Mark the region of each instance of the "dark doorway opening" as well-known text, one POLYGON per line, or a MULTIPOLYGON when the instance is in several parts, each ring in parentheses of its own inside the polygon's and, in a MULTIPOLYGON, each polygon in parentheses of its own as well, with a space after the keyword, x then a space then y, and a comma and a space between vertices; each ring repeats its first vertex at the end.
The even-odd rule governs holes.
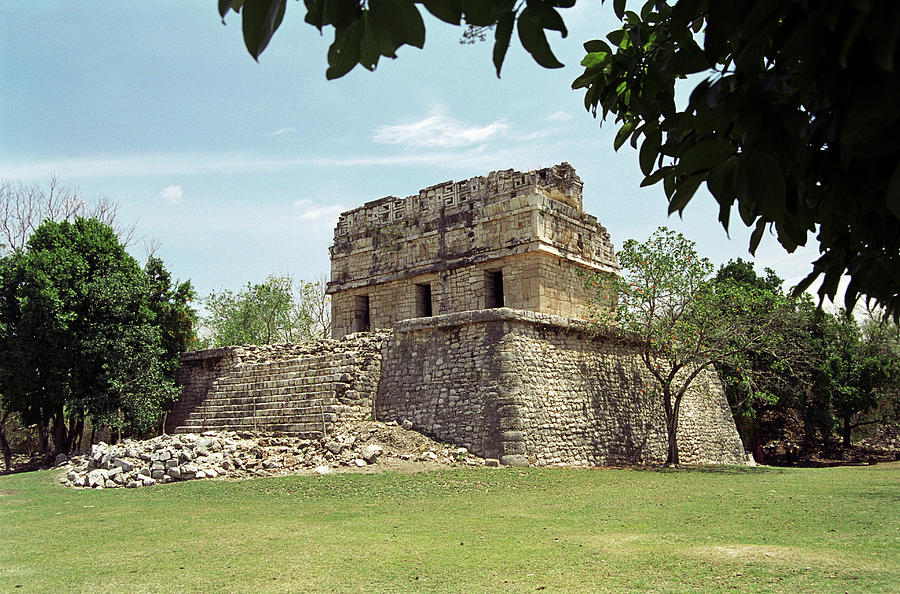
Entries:
POLYGON ((351 327, 351 332, 362 332, 370 330, 370 305, 368 296, 355 296, 354 301, 354 308, 352 316, 351 327))
POLYGON ((485 276, 485 308, 497 308, 504 307, 504 300, 503 277, 501 269, 496 271, 486 271, 485 276))

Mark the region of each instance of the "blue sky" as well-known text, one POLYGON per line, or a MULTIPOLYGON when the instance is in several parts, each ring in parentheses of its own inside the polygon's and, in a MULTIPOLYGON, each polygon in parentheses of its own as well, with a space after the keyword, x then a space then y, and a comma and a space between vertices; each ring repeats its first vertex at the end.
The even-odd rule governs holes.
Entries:
MULTIPOLYGON (((120 204, 120 219, 137 222, 137 235, 160 242, 159 254, 178 278, 190 278, 200 294, 260 281, 270 274, 291 274, 297 279, 326 274, 333 227, 340 212, 387 195, 407 196, 423 187, 507 168, 527 170, 569 161, 585 182, 585 208, 607 227, 617 248, 628 238, 646 238, 657 226, 667 225, 685 233, 716 264, 747 255, 748 232, 734 215, 730 239, 717 221, 717 207, 709 194, 699 193, 682 218, 668 216, 661 186, 641 189, 637 153, 628 147, 612 151, 613 122, 600 126, 583 107, 583 94, 570 89, 571 81, 580 74, 581 44, 615 28, 611 7, 585 1, 564 13, 571 32, 565 40, 552 32, 551 45, 566 68, 550 71, 537 66, 514 39, 499 81, 490 62, 491 43, 460 46, 461 30, 426 17, 426 49, 400 48, 398 60, 382 60, 374 74, 358 67, 339 81, 325 81, 326 53, 331 39, 302 22, 305 11, 301 2, 289 2, 284 24, 257 64, 244 49, 237 14, 221 23, 214 0, 183 2, 159 0, 152 2, 5 2, 0 12, 0 177, 38 184, 56 174, 64 185, 78 187, 85 197, 107 196, 120 204)), ((757 253, 757 270, 769 265, 791 284, 801 280, 818 251, 814 244, 790 256, 768 235, 757 253)), ((130 250, 142 260, 140 242, 130 250)))

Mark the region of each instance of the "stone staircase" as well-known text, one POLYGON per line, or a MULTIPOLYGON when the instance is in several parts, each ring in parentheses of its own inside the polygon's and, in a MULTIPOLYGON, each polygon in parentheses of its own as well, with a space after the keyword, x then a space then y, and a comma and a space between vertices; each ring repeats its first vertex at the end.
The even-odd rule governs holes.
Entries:
POLYGON ((335 368, 335 359, 327 354, 305 356, 301 358, 238 364, 226 375, 213 380, 205 397, 192 409, 175 429, 175 433, 198 432, 208 429, 222 429, 245 431, 281 432, 306 438, 318 438, 331 432, 337 417, 338 403, 335 397, 335 385, 342 378, 335 368))

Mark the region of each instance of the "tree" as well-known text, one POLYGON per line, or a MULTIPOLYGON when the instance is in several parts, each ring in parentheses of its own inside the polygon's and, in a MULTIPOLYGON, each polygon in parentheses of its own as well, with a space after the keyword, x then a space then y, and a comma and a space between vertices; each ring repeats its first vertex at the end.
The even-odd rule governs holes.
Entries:
POLYGON ((325 337, 330 331, 330 318, 327 297, 324 292, 324 281, 299 281, 295 299, 294 282, 290 276, 269 276, 264 283, 247 284, 246 288, 237 293, 227 290, 220 293, 211 293, 205 301, 210 314, 205 320, 211 331, 206 344, 213 347, 243 344, 269 344, 281 342, 296 342, 325 337))
POLYGON ((118 205, 104 196, 92 202, 85 200, 77 189, 63 186, 56 177, 51 177, 45 187, 40 185, 27 185, 9 180, 0 180, 0 256, 17 249, 24 249, 28 239, 35 230, 44 220, 63 221, 72 221, 77 217, 93 218, 113 227, 121 242, 129 246, 134 234, 134 225, 124 225, 117 221, 118 205))
POLYGON ((845 315, 834 316, 825 313, 819 317, 825 329, 823 335, 825 339, 820 346, 821 356, 821 379, 819 385, 823 397, 831 406, 841 426, 842 443, 844 447, 851 447, 851 430, 862 425, 880 422, 884 419, 860 420, 860 416, 875 408, 890 391, 892 386, 895 390, 898 377, 898 357, 896 335, 896 325, 884 321, 868 320, 866 335, 853 318, 845 315))
MULTIPOLYGON (((574 89, 585 89, 585 107, 595 115, 614 115, 620 127, 613 147, 641 142, 639 160, 646 186, 662 182, 671 212, 681 213, 703 183, 720 205, 719 220, 727 230, 734 205, 745 225, 754 227, 749 250, 754 253, 766 229, 772 229, 788 252, 806 243, 809 233, 817 234, 821 256, 796 290, 799 294, 821 276, 820 296, 834 298, 841 276, 850 276, 845 298, 848 311, 862 295, 885 307, 896 322, 900 317, 900 80, 895 72, 900 59, 900 4, 893 2, 847 2, 843 0, 676 0, 646 0, 639 12, 627 11, 625 0, 613 0, 613 8, 623 25, 605 37, 585 42, 584 73, 573 82, 574 89), (683 108, 676 102, 676 88, 694 87, 683 108)), ((332 26, 335 38, 328 51, 328 79, 341 77, 358 64, 374 71, 381 56, 394 58, 402 44, 423 48, 426 32, 418 5, 448 24, 495 29, 493 61, 499 75, 513 32, 539 65, 549 68, 562 66, 550 49, 546 31, 568 34, 560 9, 572 7, 576 0, 327 0, 305 0, 306 22, 320 30, 332 26)), ((230 10, 241 11, 243 37, 249 53, 257 59, 285 17, 286 0, 218 0, 222 21, 230 10)))
POLYGON ((172 283, 171 275, 160 258, 150 255, 143 269, 148 281, 150 290, 148 306, 155 316, 155 324, 160 328, 162 344, 165 355, 165 365, 172 375, 179 364, 181 354, 188 350, 197 341, 196 330, 198 321, 197 312, 189 305, 196 299, 196 294, 190 281, 172 283))
POLYGON ((720 281, 711 281, 712 265, 707 259, 698 257, 693 242, 663 227, 657 230, 646 242, 626 241, 618 255, 624 276, 597 275, 588 280, 586 286, 595 292, 589 307, 596 331, 605 336, 611 334, 631 349, 635 349, 652 382, 651 393, 659 397, 665 411, 668 446, 667 464, 679 464, 677 431, 681 402, 689 387, 702 372, 717 365, 729 364, 740 372, 740 364, 747 353, 761 352, 778 347, 780 329, 788 310, 782 297, 772 290, 752 287, 727 279, 720 281))
POLYGON ((721 362, 717 368, 742 439, 748 449, 754 450, 760 441, 760 413, 777 407, 798 406, 801 401, 800 397, 808 392, 818 362, 808 343, 808 306, 812 304, 808 296, 793 300, 785 298, 781 279, 769 268, 765 269, 765 276, 758 276, 752 263, 739 258, 720 267, 715 276, 716 283, 733 282, 752 291, 769 292, 780 297, 769 304, 773 306, 784 307, 784 311, 776 312, 784 317, 778 342, 768 350, 746 352, 735 356, 732 361, 721 362), (793 301, 791 306, 786 306, 789 301, 793 301))
POLYGON ((331 337, 331 316, 330 297, 325 293, 326 283, 325 277, 319 277, 312 281, 299 281, 297 287, 297 300, 294 305, 294 320, 309 321, 305 329, 305 339, 322 339, 331 337))
POLYGON ((7 410, 18 411, 26 423, 37 423, 43 438, 51 430, 55 453, 69 452, 83 428, 86 415, 96 423, 137 432, 153 429, 164 404, 178 394, 170 375, 159 327, 149 304, 150 289, 147 276, 120 243, 111 227, 96 220, 77 217, 72 222, 47 220, 34 230, 24 249, 15 251, 0 260, 0 388, 7 410))

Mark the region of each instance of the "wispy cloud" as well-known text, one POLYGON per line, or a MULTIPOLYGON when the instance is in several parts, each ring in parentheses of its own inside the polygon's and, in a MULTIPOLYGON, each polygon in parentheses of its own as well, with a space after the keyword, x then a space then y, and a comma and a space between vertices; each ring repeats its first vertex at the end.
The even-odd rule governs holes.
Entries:
POLYGON ((307 198, 293 202, 298 211, 294 219, 311 225, 314 231, 323 228, 331 229, 336 225, 339 215, 347 209, 343 206, 338 204, 323 205, 315 203, 307 198))
POLYGON ((284 127, 272 132, 264 134, 268 137, 273 137, 282 135, 287 134, 291 134, 296 132, 296 129, 293 127, 284 127))
POLYGON ((546 117, 546 120, 551 121, 558 121, 556 122, 568 121, 572 119, 573 115, 565 110, 561 109, 546 117))
POLYGON ((160 190, 159 195, 160 197, 173 204, 178 204, 183 199, 183 187, 180 185, 170 185, 160 190))
POLYGON ((432 111, 428 117, 412 123, 380 126, 374 131, 373 138, 375 142, 386 144, 398 144, 419 148, 458 148, 480 144, 505 131, 508 127, 504 119, 500 119, 483 126, 471 126, 449 117, 441 111, 432 111))
POLYGON ((433 167, 445 170, 468 170, 474 175, 496 168, 532 168, 555 158, 557 163, 581 148, 569 138, 560 138, 546 131, 536 131, 522 136, 510 131, 502 147, 488 149, 484 143, 471 146, 438 146, 430 150, 407 150, 399 147, 395 152, 377 152, 352 154, 338 157, 264 157, 248 153, 190 153, 134 154, 114 157, 104 156, 49 159, 41 161, 0 162, 0 173, 5 178, 27 181, 44 181, 50 173, 66 180, 141 177, 182 177, 190 175, 226 175, 293 170, 300 168, 391 167, 433 167))

